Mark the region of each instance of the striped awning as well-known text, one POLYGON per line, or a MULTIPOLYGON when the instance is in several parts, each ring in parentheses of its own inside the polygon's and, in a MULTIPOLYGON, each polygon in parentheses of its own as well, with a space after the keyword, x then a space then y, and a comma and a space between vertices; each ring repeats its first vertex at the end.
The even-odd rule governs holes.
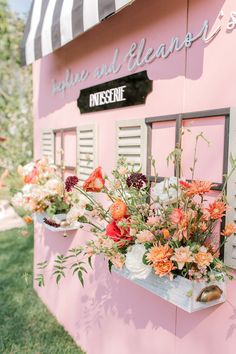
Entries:
POLYGON ((134 0, 33 0, 28 19, 26 24, 25 31, 21 47, 21 56, 23 65, 31 63, 38 59, 51 53, 71 41, 109 16, 117 12, 127 5, 131 4, 134 0))

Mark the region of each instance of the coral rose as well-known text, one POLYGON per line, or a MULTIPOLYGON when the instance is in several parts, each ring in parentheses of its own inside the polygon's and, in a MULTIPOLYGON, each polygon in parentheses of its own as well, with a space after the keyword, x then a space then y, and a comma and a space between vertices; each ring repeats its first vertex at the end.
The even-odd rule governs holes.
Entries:
POLYGON ((173 210, 170 216, 170 221, 175 224, 181 223, 179 222, 183 219, 184 215, 182 210, 178 208, 177 208, 173 209, 173 210))
POLYGON ((24 177, 24 183, 29 184, 33 184, 37 182, 38 176, 38 172, 37 168, 33 168, 33 169, 28 175, 24 177))
POLYGON ((88 192, 100 192, 103 188, 105 184, 105 181, 102 175, 102 171, 101 167, 97 167, 99 168, 96 168, 84 183, 83 185, 83 189, 88 192))
POLYGON ((118 199, 111 205, 110 209, 111 215, 114 220, 118 220, 124 218, 126 216, 127 208, 126 204, 120 199, 118 199))
POLYGON ((200 251, 196 254, 195 255, 195 261, 200 268, 209 266, 212 262, 213 261, 213 257, 211 253, 202 251, 200 251))
POLYGON ((164 261, 162 261, 155 264, 154 265, 155 274, 161 277, 168 275, 169 275, 172 270, 176 269, 172 261, 168 260, 164 261))
POLYGON ((148 252, 146 257, 149 262, 155 264, 158 262, 163 261, 165 261, 172 256, 173 252, 173 251, 169 246, 168 244, 167 244, 163 246, 161 245, 156 245, 148 250, 150 251, 148 252))

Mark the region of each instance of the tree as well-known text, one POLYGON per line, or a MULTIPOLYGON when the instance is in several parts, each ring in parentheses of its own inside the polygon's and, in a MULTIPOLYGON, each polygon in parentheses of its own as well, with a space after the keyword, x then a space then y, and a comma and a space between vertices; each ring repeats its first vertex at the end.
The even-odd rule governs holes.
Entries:
POLYGON ((24 20, 14 13, 9 10, 6 0, 0 0, 0 135, 6 139, 0 150, 0 169, 8 169, 13 172, 19 164, 24 164, 32 159, 32 78, 31 67, 26 67, 22 68, 20 62, 20 53, 19 49, 20 43, 23 37, 24 25, 24 20))

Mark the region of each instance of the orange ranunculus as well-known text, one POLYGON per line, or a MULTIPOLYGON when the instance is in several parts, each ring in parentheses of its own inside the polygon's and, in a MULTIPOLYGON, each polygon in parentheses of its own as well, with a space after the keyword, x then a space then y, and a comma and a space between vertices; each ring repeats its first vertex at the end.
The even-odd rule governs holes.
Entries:
POLYGON ((210 215, 210 218, 215 220, 220 219, 225 215, 225 212, 227 208, 225 203, 222 201, 216 201, 209 205, 209 207, 207 209, 210 215))
POLYGON ((222 235, 226 237, 228 237, 235 233, 236 233, 236 228, 233 224, 229 223, 225 226, 225 228, 221 234, 222 235))
POLYGON ((194 181, 190 183, 182 182, 180 182, 180 183, 185 194, 186 195, 190 197, 197 195, 204 195, 204 194, 209 192, 214 185, 210 182, 206 181, 194 181))
POLYGON ((111 215, 114 220, 118 220, 124 218, 126 216, 127 208, 126 204, 120 199, 118 199, 111 205, 110 209, 111 215))
POLYGON ((83 189, 88 192, 100 192, 103 188, 105 184, 105 181, 102 175, 102 171, 101 167, 97 167, 99 168, 96 168, 84 183, 83 185, 83 189))
POLYGON ((173 210, 170 216, 170 221, 175 224, 181 223, 179 222, 183 219, 184 215, 182 210, 178 208, 177 208, 173 209, 173 210))
POLYGON ((207 252, 204 252, 200 251, 196 254, 195 255, 195 261, 200 268, 205 267, 210 265, 211 262, 212 264, 213 258, 213 257, 211 253, 207 252))
POLYGON ((162 261, 155 264, 154 265, 155 274, 161 277, 168 275, 172 270, 176 269, 172 261, 168 260, 164 261, 162 261))
POLYGON ((26 216, 22 219, 24 220, 26 224, 31 224, 33 221, 32 217, 28 216, 26 216))
POLYGON ((168 260, 172 255, 173 254, 173 250, 170 248, 168 244, 167 244, 163 246, 161 245, 156 245, 149 249, 149 251, 146 256, 146 259, 151 263, 156 264, 157 262, 164 261, 168 260))

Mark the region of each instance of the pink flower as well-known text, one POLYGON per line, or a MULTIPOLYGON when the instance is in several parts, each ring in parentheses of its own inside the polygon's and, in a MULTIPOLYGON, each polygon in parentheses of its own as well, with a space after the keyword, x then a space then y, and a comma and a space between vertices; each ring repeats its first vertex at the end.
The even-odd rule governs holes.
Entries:
POLYGON ((160 219, 160 217, 154 216, 150 217, 149 217, 147 221, 147 225, 151 226, 155 226, 154 225, 159 223, 160 219))
POLYGON ((137 236, 137 241, 140 243, 153 242, 155 240, 155 236, 149 231, 148 230, 144 230, 140 232, 137 236))
POLYGON ((177 208, 173 209, 173 210, 170 216, 170 221, 175 224, 179 224, 182 219, 183 219, 184 215, 182 210, 178 208, 177 208))
POLYGON ((185 264, 185 263, 189 263, 193 261, 194 259, 192 255, 192 253, 189 247, 190 246, 184 247, 177 248, 176 247, 174 255, 170 259, 176 261, 178 265, 178 269, 182 270, 185 264))

